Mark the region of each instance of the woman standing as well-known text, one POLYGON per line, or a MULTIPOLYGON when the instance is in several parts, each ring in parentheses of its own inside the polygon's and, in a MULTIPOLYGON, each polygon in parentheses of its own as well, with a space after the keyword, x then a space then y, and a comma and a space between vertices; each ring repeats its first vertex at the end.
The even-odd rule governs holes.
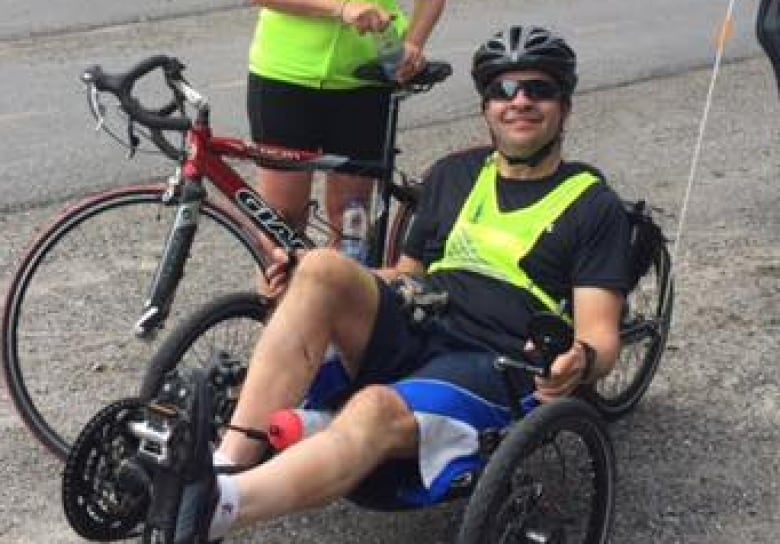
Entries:
MULTIPOLYGON (((354 77, 355 68, 378 59, 378 37, 390 31, 401 38, 403 45, 395 76, 400 82, 410 78, 425 66, 424 47, 440 15, 446 0, 415 0, 412 14, 407 18, 396 0, 254 0, 261 8, 250 55, 247 106, 253 139, 258 143, 337 154, 363 160, 379 160, 382 155, 389 100, 389 90, 354 77)), ((259 189, 264 198, 298 227, 305 224, 313 174, 260 167, 259 189)), ((337 238, 345 205, 352 198, 368 204, 372 186, 367 178, 335 172, 329 174, 326 186, 326 209, 337 238)))

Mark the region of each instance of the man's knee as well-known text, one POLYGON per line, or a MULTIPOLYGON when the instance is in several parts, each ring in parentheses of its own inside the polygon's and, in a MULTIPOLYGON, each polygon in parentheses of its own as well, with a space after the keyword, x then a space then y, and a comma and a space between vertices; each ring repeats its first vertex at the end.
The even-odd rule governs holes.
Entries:
POLYGON ((335 430, 358 442, 381 451, 387 457, 410 456, 416 454, 418 439, 418 428, 416 420, 404 401, 396 391, 389 387, 380 385, 370 385, 359 391, 350 399, 332 425, 335 430))
POLYGON ((317 248, 305 253, 301 259, 296 269, 293 280, 301 283, 313 285, 329 289, 338 288, 346 282, 348 278, 358 273, 359 269, 353 262, 336 250, 328 248, 317 248))
POLYGON ((348 322, 349 329, 353 329, 365 322, 371 324, 378 305, 379 293, 374 275, 351 259, 332 249, 322 248, 313 250, 305 254, 294 273, 291 291, 295 290, 297 294, 323 301, 335 320, 343 318, 358 322, 348 322))

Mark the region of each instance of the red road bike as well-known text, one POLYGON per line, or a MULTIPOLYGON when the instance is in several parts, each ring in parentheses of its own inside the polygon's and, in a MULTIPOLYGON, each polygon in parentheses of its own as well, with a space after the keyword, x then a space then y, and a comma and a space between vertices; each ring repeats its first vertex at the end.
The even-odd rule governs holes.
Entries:
POLYGON ((183 78, 184 64, 169 56, 152 56, 122 74, 109 74, 96 66, 85 71, 82 78, 89 88, 89 105, 100 126, 120 141, 129 142, 130 153, 146 151, 148 143, 177 164, 176 172, 164 183, 123 187, 99 193, 69 207, 40 234, 22 258, 5 299, 2 326, 3 369, 11 398, 28 428, 53 453, 63 459, 77 433, 94 413, 111 400, 136 393, 147 364, 159 345, 159 330, 173 325, 217 295, 255 288, 267 261, 266 250, 275 245, 290 250, 312 248, 330 236, 330 228, 313 200, 307 231, 296 231, 247 182, 239 167, 260 164, 305 170, 352 172, 377 179, 369 259, 371 265, 393 262, 398 253, 398 238, 414 212, 414 182, 396 168, 396 131, 400 102, 408 96, 428 90, 451 75, 448 63, 432 63, 413 80, 400 87, 386 80, 375 67, 364 67, 364 76, 392 87, 384 157, 377 161, 358 161, 342 156, 254 144, 238 138, 213 135, 208 101, 183 78), (135 96, 147 88, 135 85, 160 70, 165 90, 172 99, 159 108, 148 108, 135 96), (121 128, 108 124, 118 113, 121 128), (206 179, 216 191, 209 191, 206 179))

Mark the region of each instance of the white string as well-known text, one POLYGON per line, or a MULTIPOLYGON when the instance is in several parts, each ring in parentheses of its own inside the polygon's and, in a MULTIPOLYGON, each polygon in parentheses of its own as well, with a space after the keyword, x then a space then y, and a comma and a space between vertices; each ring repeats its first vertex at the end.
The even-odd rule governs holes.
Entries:
MULTIPOLYGON (((667 282, 664 300, 668 300, 677 263, 681 241, 694 181, 697 173, 700 156, 714 94, 715 87, 725 49, 725 45, 733 11, 735 0, 730 0, 725 18, 718 37, 718 44, 712 74, 708 91, 691 162, 685 194, 682 203, 677 229, 677 234, 672 253, 670 278, 667 282)), ((674 318, 673 314, 672 323, 674 318)))

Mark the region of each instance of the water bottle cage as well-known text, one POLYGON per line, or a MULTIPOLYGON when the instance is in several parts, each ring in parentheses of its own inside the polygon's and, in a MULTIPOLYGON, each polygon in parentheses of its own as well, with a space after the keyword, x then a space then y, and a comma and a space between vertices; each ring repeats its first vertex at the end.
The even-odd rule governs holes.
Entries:
POLYGON ((443 314, 448 304, 448 294, 443 291, 436 290, 426 283, 406 276, 401 276, 390 283, 398 295, 403 311, 414 326, 421 326, 427 324, 432 319, 443 314))

